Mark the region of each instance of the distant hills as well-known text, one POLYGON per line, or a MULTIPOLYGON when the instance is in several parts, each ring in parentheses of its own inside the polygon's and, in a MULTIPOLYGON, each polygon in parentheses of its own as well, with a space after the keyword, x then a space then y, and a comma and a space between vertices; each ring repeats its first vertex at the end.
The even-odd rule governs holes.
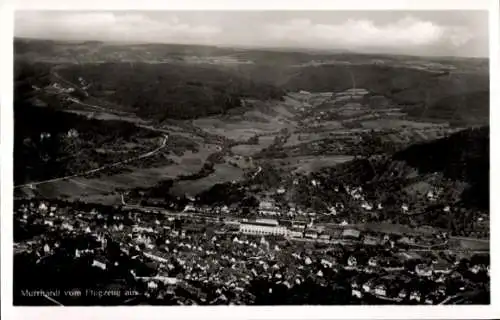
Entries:
POLYGON ((21 58, 27 54, 36 54, 37 59, 73 58, 77 56, 84 59, 80 62, 88 62, 92 60, 117 61, 119 54, 128 60, 141 61, 146 58, 159 60, 166 57, 191 55, 204 56, 220 56, 229 55, 251 60, 259 64, 278 60, 288 63, 298 64, 308 62, 312 60, 326 60, 334 58, 338 60, 347 61, 352 63, 376 61, 390 63, 409 61, 418 61, 422 62, 431 61, 443 63, 447 63, 464 68, 476 70, 488 71, 488 60, 481 58, 443 57, 429 57, 398 55, 358 53, 345 50, 314 50, 298 48, 266 48, 199 45, 175 44, 141 43, 108 42, 94 41, 65 41, 22 38, 14 38, 14 45, 16 58, 21 58))
POLYGON ((192 118, 223 113, 240 105, 240 98, 252 98, 262 100, 278 99, 287 91, 339 91, 354 87, 367 89, 372 95, 383 95, 403 107, 410 117, 452 121, 465 125, 487 125, 489 117, 489 83, 488 60, 480 59, 432 58, 372 55, 348 53, 314 53, 256 49, 226 48, 210 46, 156 44, 111 44, 93 41, 72 43, 57 41, 15 39, 14 47, 16 60, 32 63, 39 62, 57 66, 60 74, 72 80, 82 77, 91 84, 91 95, 105 97, 126 109, 132 109, 140 115, 158 120, 173 118, 192 118))

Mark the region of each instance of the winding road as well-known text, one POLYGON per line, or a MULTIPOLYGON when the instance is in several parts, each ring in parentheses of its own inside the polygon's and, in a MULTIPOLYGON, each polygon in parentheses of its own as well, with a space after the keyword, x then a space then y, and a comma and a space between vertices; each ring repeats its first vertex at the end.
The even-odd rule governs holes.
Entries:
POLYGON ((47 180, 27 183, 25 184, 14 186, 14 190, 15 189, 26 187, 31 187, 43 184, 56 182, 87 175, 102 171, 111 168, 115 167, 134 161, 150 157, 154 155, 164 148, 167 144, 168 136, 164 134, 164 138, 160 146, 148 152, 141 155, 124 160, 115 163, 109 164, 104 165, 95 169, 94 169, 79 173, 62 177, 55 178, 47 180))
MULTIPOLYGON (((12 188, 17 189, 27 187, 33 187, 38 185, 56 182, 74 178, 91 174, 115 167, 134 161, 150 157, 157 153, 166 146, 169 135, 170 132, 166 130, 154 127, 154 126, 136 123, 133 123, 138 127, 164 134, 164 139, 159 147, 144 154, 138 156, 114 163, 105 165, 94 169, 79 173, 62 177, 55 178, 42 181, 31 182, 15 186, 12 188)), ((116 110, 82 102, 78 99, 70 98, 72 102, 80 105, 107 112, 111 111, 114 112, 119 112, 116 110)), ((54 70, 53 75, 61 81, 72 87, 83 91, 87 97, 90 97, 86 90, 83 89, 78 85, 67 80, 62 77, 54 70)))
POLYGON ((262 171, 262 167, 260 166, 259 166, 257 171, 252 175, 252 179, 253 179, 262 171))
MULTIPOLYGON (((78 104, 95 109, 102 112, 110 113, 129 114, 127 113, 116 110, 108 108, 105 108, 97 105, 85 103, 79 100, 74 98, 70 98, 69 100, 74 103, 78 104)), ((142 128, 153 131, 158 132, 165 134, 171 133, 167 130, 159 128, 153 127, 155 126, 139 123, 135 121, 125 118, 121 118, 122 121, 124 121, 132 123, 136 126, 142 128)))

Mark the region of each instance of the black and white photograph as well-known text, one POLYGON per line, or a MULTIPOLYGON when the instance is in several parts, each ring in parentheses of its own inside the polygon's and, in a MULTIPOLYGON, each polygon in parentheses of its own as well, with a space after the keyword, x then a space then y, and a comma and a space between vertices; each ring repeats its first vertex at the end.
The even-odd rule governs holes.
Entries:
POLYGON ((18 10, 14 13, 13 62, 13 214, 13 306, 245 306, 490 305, 490 93, 489 12, 476 10, 179 11, 82 11, 18 10))

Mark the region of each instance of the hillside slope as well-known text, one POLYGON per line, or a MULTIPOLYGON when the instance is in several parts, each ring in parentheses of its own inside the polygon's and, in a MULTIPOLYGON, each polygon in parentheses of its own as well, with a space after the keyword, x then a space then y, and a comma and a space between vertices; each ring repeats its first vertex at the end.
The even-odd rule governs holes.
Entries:
POLYGON ((127 109, 131 109, 141 117, 163 120, 168 118, 173 119, 188 119, 217 114, 221 114, 233 108, 241 106, 241 98, 250 98, 262 100, 280 99, 285 92, 275 87, 242 78, 233 73, 207 66, 174 64, 120 63, 107 63, 95 65, 68 66, 58 71, 64 78, 77 84, 80 77, 90 84, 88 91, 91 96, 104 98, 127 109))
POLYGON ((122 121, 102 121, 47 108, 16 104, 14 115, 14 186, 31 181, 39 181, 69 175, 96 168, 103 165, 127 159, 156 147, 161 136, 157 133, 137 127, 130 123, 122 121))
POLYGON ((223 113, 239 104, 241 98, 248 97, 263 100, 278 99, 287 91, 340 91, 354 87, 367 89, 371 95, 382 95, 401 107, 412 118, 454 122, 458 125, 487 125, 489 117, 489 61, 485 59, 431 58, 385 55, 368 55, 352 53, 312 53, 287 51, 222 48, 210 46, 199 46, 160 44, 113 44, 97 42, 63 42, 23 39, 15 39, 15 59, 30 62, 44 62, 64 66, 60 74, 77 84, 79 76, 92 85, 88 88, 92 94, 110 100, 124 108, 131 108, 142 116, 158 119, 175 118, 184 119, 223 113))
POLYGON ((283 88, 293 91, 303 90, 312 91, 332 91, 349 89, 353 87, 366 89, 374 95, 381 95, 390 99, 399 105, 413 117, 424 117, 441 120, 461 120, 466 123, 487 125, 489 120, 489 73, 439 72, 433 72, 411 68, 369 64, 359 65, 325 65, 314 67, 297 68, 278 80, 283 88))
POLYGON ((402 151, 396 153, 392 159, 403 161, 415 168, 423 175, 435 172, 441 172, 445 178, 453 180, 466 182, 469 186, 462 195, 462 199, 466 205, 485 209, 489 208, 489 127, 484 127, 477 129, 470 129, 461 131, 446 138, 428 143, 414 145, 402 151))
POLYGON ((489 233, 483 224, 477 222, 480 216, 489 213, 489 127, 483 127, 479 129, 468 129, 438 140, 411 146, 390 156, 373 156, 369 158, 361 158, 331 167, 321 169, 306 175, 287 172, 278 167, 265 166, 257 177, 235 184, 228 183, 216 186, 198 196, 202 204, 230 204, 256 208, 259 202, 254 199, 273 198, 280 207, 285 209, 291 205, 316 212, 327 212, 333 206, 337 206, 337 215, 323 218, 338 223, 344 219, 352 223, 371 222, 390 222, 416 226, 427 225, 449 230, 452 234, 464 236, 471 235, 485 237, 489 233), (365 201, 373 206, 381 205, 382 209, 365 210, 362 205, 365 201), (360 188, 363 198, 353 198, 352 192, 360 188), (404 203, 412 210, 406 216, 401 210, 404 203), (439 197, 430 201, 427 193, 432 192, 439 197), (286 193, 276 193, 279 188, 286 189, 286 193), (446 206, 451 206, 451 211, 443 211, 446 206))

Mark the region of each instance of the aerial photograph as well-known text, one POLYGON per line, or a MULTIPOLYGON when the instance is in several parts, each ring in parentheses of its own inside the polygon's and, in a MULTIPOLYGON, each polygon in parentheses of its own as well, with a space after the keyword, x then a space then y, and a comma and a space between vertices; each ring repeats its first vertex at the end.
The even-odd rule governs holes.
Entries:
POLYGON ((14 20, 13 303, 18 306, 357 305, 490 305, 489 92, 488 11, 321 11, 16 11, 14 20))

